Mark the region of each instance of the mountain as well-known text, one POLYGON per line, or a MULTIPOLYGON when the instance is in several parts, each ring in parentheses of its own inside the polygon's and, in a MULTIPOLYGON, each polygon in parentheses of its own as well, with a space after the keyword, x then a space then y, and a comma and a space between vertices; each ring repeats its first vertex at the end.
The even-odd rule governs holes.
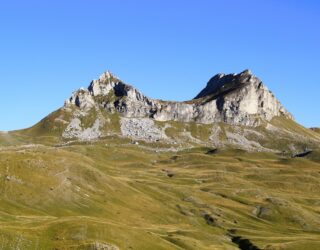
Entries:
POLYGON ((92 82, 87 90, 82 89, 74 93, 72 97, 66 102, 67 106, 73 105, 85 110, 95 107, 105 108, 109 112, 119 112, 123 117, 132 118, 151 118, 157 121, 168 121, 191 122, 206 124, 211 124, 217 122, 224 122, 234 125, 257 126, 263 121, 270 121, 273 117, 282 116, 289 119, 293 119, 292 115, 287 111, 267 88, 260 79, 256 77, 248 70, 238 74, 232 74, 228 75, 218 74, 209 81, 205 89, 200 92, 194 100, 182 102, 171 102, 152 99, 147 97, 133 87, 124 83, 109 72, 104 73, 98 80, 92 82))
POLYGON ((320 135, 316 129, 312 130, 299 125, 262 82, 248 70, 238 74, 219 74, 213 77, 202 91, 192 100, 181 102, 173 102, 151 99, 109 72, 104 73, 98 80, 92 81, 88 88, 79 89, 66 101, 64 106, 50 114, 32 127, 27 129, 0 133, 0 249, 50 250, 55 249, 112 250, 126 249, 135 250, 155 249, 166 250, 211 250, 262 249, 269 250, 320 249, 320 142, 320 135))
POLYGON ((74 92, 62 108, 51 114, 33 127, 23 132, 25 134, 49 137, 53 140, 59 141, 78 140, 93 140, 110 136, 122 136, 136 140, 151 142, 158 142, 185 147, 195 145, 210 146, 222 148, 229 147, 255 151, 299 152, 307 148, 312 148, 318 146, 320 138, 318 134, 296 123, 293 117, 258 77, 254 76, 248 69, 238 74, 218 74, 209 80, 205 88, 192 100, 181 102, 166 101, 149 98, 132 86, 125 83, 108 71, 101 75, 99 79, 91 82, 88 88, 82 88, 74 92), (274 139, 281 136, 281 142, 274 139))

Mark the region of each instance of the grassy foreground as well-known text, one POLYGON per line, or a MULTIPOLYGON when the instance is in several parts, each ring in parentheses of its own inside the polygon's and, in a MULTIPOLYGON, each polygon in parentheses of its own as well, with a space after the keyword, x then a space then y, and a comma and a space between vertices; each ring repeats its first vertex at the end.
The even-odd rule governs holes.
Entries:
POLYGON ((248 153, 238 150, 215 151, 208 148, 198 148, 176 152, 171 152, 162 148, 157 149, 146 144, 132 145, 127 140, 109 139, 90 144, 77 144, 65 146, 45 146, 37 145, 1 147, 0 154, 0 249, 239 249, 239 242, 231 242, 238 237, 261 249, 320 249, 320 158, 318 152, 314 152, 306 158, 294 159, 270 153, 248 153))

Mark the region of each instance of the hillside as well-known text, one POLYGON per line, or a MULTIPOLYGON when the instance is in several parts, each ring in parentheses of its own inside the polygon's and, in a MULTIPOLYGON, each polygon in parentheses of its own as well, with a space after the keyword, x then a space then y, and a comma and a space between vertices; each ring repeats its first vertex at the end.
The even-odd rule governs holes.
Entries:
POLYGON ((78 90, 66 102, 64 106, 50 114, 32 127, 27 129, 0 133, 0 249, 93 249, 98 250, 139 249, 180 249, 199 250, 224 249, 309 250, 320 249, 320 135, 317 130, 308 129, 295 122, 292 115, 288 112, 260 80, 247 70, 238 74, 219 74, 213 77, 195 99, 183 102, 168 102, 147 97, 130 85, 124 83, 108 71, 97 80, 92 81, 88 88, 78 90))
POLYGON ((237 237, 248 240, 260 249, 316 249, 320 247, 318 201, 320 197, 319 173, 320 162, 319 153, 314 152, 308 159, 297 159, 269 153, 249 153, 239 150, 216 151, 209 148, 197 148, 175 152, 160 147, 147 144, 135 145, 126 140, 108 138, 94 143, 77 143, 61 147, 27 145, 23 146, 1 148, 0 167, 1 180, 0 185, 1 202, 0 211, 0 244, 6 249, 238 249, 237 244, 231 241, 237 237))

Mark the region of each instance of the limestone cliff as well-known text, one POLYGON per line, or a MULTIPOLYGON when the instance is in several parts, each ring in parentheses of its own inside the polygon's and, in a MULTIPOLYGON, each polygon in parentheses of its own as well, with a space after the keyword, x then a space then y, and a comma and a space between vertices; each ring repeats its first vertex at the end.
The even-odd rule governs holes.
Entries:
POLYGON ((88 110, 95 106, 103 108, 111 113, 118 112, 122 117, 133 118, 151 118, 157 121, 169 121, 192 122, 207 124, 211 124, 217 122, 224 122, 233 125, 258 126, 264 121, 270 121, 273 117, 282 116, 293 120, 293 116, 288 112, 268 89, 261 80, 252 74, 249 70, 246 70, 238 74, 219 74, 215 76, 209 81, 207 85, 193 100, 182 102, 172 102, 153 99, 145 96, 138 90, 131 86, 126 84, 109 72, 105 72, 98 80, 94 80, 87 89, 81 89, 75 92, 70 99, 66 101, 66 106, 74 105, 84 110, 88 110))

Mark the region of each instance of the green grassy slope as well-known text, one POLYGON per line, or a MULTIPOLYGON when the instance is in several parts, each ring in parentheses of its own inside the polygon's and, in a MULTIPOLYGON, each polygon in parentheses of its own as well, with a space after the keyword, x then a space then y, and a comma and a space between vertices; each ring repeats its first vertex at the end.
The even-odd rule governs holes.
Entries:
POLYGON ((147 144, 132 145, 123 140, 110 138, 99 142, 75 144, 63 147, 43 146, 29 146, 1 147, 0 154, 0 245, 3 249, 96 249, 100 246, 116 246, 121 249, 238 249, 237 245, 231 241, 231 236, 239 236, 250 241, 259 248, 274 249, 320 249, 320 212, 319 208, 320 188, 320 164, 316 157, 308 159, 298 159, 286 158, 270 153, 249 153, 239 150, 227 150, 207 153, 208 148, 197 148, 176 152, 162 152, 147 144))

